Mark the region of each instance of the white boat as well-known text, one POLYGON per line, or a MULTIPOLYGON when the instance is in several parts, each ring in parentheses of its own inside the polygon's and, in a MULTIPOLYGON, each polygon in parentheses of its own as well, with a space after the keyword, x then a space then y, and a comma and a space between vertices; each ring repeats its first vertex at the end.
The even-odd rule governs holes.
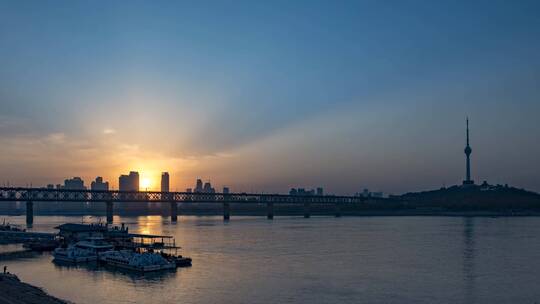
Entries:
POLYGON ((80 241, 65 248, 60 247, 55 249, 53 253, 54 259, 58 261, 70 262, 75 263, 97 261, 99 255, 113 250, 114 248, 111 244, 107 243, 101 238, 90 238, 84 241, 80 241))
POLYGON ((112 251, 106 252, 100 255, 100 260, 111 266, 134 271, 147 272, 174 269, 176 268, 176 264, 165 259, 160 254, 147 252, 143 253, 138 253, 128 250, 121 250, 119 251, 112 251))

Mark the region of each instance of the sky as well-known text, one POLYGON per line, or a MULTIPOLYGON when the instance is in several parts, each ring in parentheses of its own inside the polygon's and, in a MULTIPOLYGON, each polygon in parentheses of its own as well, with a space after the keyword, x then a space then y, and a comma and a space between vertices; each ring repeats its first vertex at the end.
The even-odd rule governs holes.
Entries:
POLYGON ((227 185, 234 191, 285 193, 292 187, 324 187, 326 193, 351 194, 367 189, 394 194, 460 184, 465 176, 465 118, 470 117, 472 178, 477 182, 501 183, 540 192, 540 122, 540 1, 87 1, 0 1, 0 183, 20 186, 56 184, 69 177, 81 176, 87 185, 97 176, 102 176, 117 188, 119 175, 135 170, 151 181, 150 189, 158 189, 161 171, 170 172, 172 191, 193 187, 196 178, 208 179, 219 189, 227 185))

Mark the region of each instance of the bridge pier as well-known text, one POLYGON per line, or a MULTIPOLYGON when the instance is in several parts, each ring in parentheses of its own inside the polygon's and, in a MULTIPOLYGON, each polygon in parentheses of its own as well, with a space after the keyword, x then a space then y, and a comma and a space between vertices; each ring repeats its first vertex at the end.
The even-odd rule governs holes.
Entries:
POLYGON ((334 209, 335 213, 335 217, 341 217, 341 205, 339 203, 335 203, 334 209))
POLYGON ((223 203, 223 217, 224 221, 228 221, 230 218, 230 204, 228 202, 224 202, 226 203, 223 203))
POLYGON ((310 218, 310 204, 309 202, 305 202, 304 205, 304 218, 310 218))
POLYGON ((113 202, 111 201, 106 201, 106 220, 107 224, 112 224, 113 222, 113 202))
POLYGON ((171 218, 171 222, 177 222, 178 218, 178 206, 176 201, 171 201, 170 204, 171 218))
POLYGON ((29 200, 26 203, 26 224, 28 227, 32 227, 33 223, 33 201, 29 200))
POLYGON ((267 205, 267 219, 272 220, 274 217, 274 206, 273 202, 268 202, 267 205))

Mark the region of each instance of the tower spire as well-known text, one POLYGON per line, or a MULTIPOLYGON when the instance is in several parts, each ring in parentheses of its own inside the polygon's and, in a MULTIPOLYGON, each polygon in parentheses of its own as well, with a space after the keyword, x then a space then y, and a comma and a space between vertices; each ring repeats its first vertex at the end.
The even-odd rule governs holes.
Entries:
POLYGON ((469 120, 467 115, 466 122, 466 143, 468 147, 469 145, 469 120))

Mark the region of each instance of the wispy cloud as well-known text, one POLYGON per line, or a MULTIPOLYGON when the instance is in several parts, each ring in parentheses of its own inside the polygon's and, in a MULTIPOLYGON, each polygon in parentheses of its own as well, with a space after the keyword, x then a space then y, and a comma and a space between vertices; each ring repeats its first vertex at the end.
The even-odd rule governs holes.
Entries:
POLYGON ((103 134, 107 135, 111 135, 116 133, 116 130, 111 128, 107 128, 103 130, 103 134))

